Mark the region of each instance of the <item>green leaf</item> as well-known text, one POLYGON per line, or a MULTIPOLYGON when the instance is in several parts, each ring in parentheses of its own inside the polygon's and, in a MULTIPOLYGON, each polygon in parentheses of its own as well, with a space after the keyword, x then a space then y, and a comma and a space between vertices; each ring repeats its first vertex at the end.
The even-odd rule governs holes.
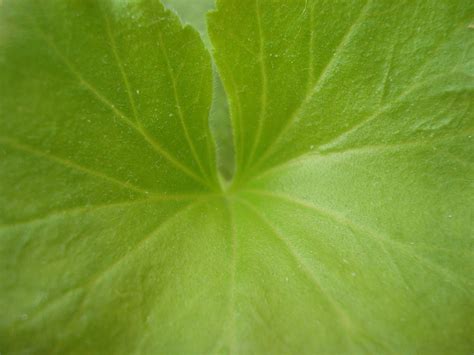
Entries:
MULTIPOLYGON (((224 180, 231 180, 234 170, 234 155, 232 131, 226 95, 217 71, 214 71, 214 82, 213 103, 211 109, 209 120, 210 127, 217 146, 216 156, 218 168, 224 180)), ((204 0, 194 1, 190 3, 189 0, 164 0, 164 4, 177 12, 185 23, 189 23, 199 30, 207 47, 211 48, 210 41, 207 33, 205 21, 205 15, 209 10, 214 9, 214 0, 204 0)))
POLYGON ((168 7, 175 11, 179 15, 183 22, 188 23, 191 25, 201 33, 205 42, 209 45, 209 39, 207 34, 206 17, 207 12, 215 8, 214 0, 202 0, 190 2, 186 0, 162 0, 163 4, 168 7))
MULTIPOLYGON (((268 354, 468 354, 472 352, 473 262, 472 246, 473 220, 474 46, 472 24, 473 5, 467 0, 392 2, 388 1, 258 0, 220 0, 208 19, 213 54, 229 100, 235 145, 236 173, 229 187, 220 185, 216 165, 224 176, 231 165, 223 128, 211 136, 209 125, 225 127, 226 114, 212 113, 212 60, 198 33, 155 0, 49 0, 4 0, 0 6, 0 352, 8 354, 268 354)), ((204 33, 197 11, 172 0, 181 16, 204 33)), ((192 5, 201 10, 211 5, 204 0, 192 5)))

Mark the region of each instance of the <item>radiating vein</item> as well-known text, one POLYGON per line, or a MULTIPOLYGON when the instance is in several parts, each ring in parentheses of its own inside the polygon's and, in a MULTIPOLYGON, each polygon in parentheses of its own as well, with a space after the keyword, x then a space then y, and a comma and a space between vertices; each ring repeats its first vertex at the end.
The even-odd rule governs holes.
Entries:
MULTIPOLYGON (((418 140, 402 142, 402 143, 389 144, 367 145, 358 147, 354 147, 342 150, 336 150, 313 152, 308 153, 274 166, 252 177, 252 180, 258 180, 264 177, 282 170, 289 169, 300 163, 310 160, 326 160, 331 161, 355 154, 367 154, 371 155, 383 154, 391 150, 402 154, 408 149, 413 148, 432 149, 434 145, 441 143, 445 141, 460 138, 465 138, 469 137, 469 134, 474 134, 468 130, 465 130, 463 134, 438 137, 431 139, 418 140)), ((433 153, 441 152, 440 150, 433 153)))
POLYGON ((32 224, 42 223, 48 220, 72 215, 88 213, 94 212, 102 209, 118 207, 122 207, 146 203, 157 203, 165 201, 195 200, 211 196, 210 194, 194 194, 158 195, 156 194, 149 197, 138 199, 104 203, 100 204, 91 204, 50 211, 46 215, 35 216, 29 219, 7 224, 0 224, 0 231, 13 228, 28 226, 32 224))
POLYGON ((43 32, 39 26, 36 27, 41 38, 46 42, 48 46, 52 48, 57 55, 79 82, 84 87, 89 91, 101 102, 107 107, 119 118, 139 134, 144 137, 146 142, 152 146, 158 154, 159 154, 167 160, 175 167, 202 184, 206 186, 210 186, 207 182, 197 175, 172 155, 157 142, 155 138, 150 135, 147 131, 143 129, 141 125, 137 125, 106 98, 91 84, 83 78, 83 77, 77 70, 67 57, 62 54, 62 53, 48 35, 43 32))
POLYGON ((359 129, 377 118, 382 114, 387 112, 395 106, 401 103, 415 91, 424 87, 431 83, 444 77, 449 76, 454 74, 454 72, 449 72, 451 73, 437 75, 427 80, 423 81, 414 81, 414 83, 406 88, 400 95, 393 100, 386 104, 382 106, 374 112, 368 116, 362 119, 344 131, 339 133, 336 137, 333 138, 328 142, 318 147, 319 149, 324 150, 330 149, 337 146, 338 144, 351 134, 355 132, 359 129))
MULTIPOLYGON (((92 287, 105 277, 123 262, 124 260, 140 250, 145 244, 158 234, 168 225, 175 221, 177 217, 183 214, 196 205, 197 202, 193 202, 180 208, 157 225, 151 232, 147 234, 134 245, 132 249, 129 250, 122 255, 105 268, 94 274, 84 282, 73 287, 73 288, 66 290, 55 298, 51 299, 41 307, 35 310, 34 312, 29 319, 37 317, 56 305, 60 301, 74 291, 81 288, 87 289, 89 293, 92 287)), ((82 299, 80 305, 76 308, 75 313, 77 315, 82 314, 84 309, 87 298, 87 294, 82 299)), ((72 322, 74 317, 70 317, 72 322)))
POLYGON ((256 162, 254 166, 257 167, 271 154, 285 134, 300 116, 303 112, 304 109, 323 86, 331 75, 341 58, 342 54, 341 54, 357 31, 358 27, 362 24, 364 18, 371 4, 371 0, 367 0, 367 1, 357 17, 344 36, 335 50, 331 60, 328 62, 314 85, 309 87, 305 96, 301 101, 300 105, 295 109, 293 113, 271 143, 265 150, 261 156, 256 162))
POLYGON ((256 136, 254 141, 252 147, 248 160, 248 165, 251 165, 255 152, 258 148, 266 118, 267 105, 268 97, 268 80, 266 66, 265 55, 265 38, 264 38, 259 0, 255 0, 257 26, 259 42, 259 48, 258 59, 261 82, 260 105, 260 109, 258 119, 258 124, 256 136))
POLYGON ((62 157, 54 155, 54 154, 41 151, 36 148, 9 138, 0 136, 0 144, 3 144, 11 148, 37 156, 54 162, 64 166, 101 179, 130 190, 144 194, 149 194, 149 191, 134 185, 109 176, 99 171, 95 170, 89 168, 62 157))
POLYGON ((175 166, 192 178, 205 186, 210 186, 209 183, 196 174, 170 154, 158 143, 156 141, 153 136, 151 136, 149 132, 145 130, 142 130, 142 133, 146 141, 151 145, 165 158, 175 166))
POLYGON ((197 153, 196 149, 193 142, 191 138, 187 127, 182 109, 178 91, 176 79, 173 73, 167 50, 162 35, 161 30, 158 25, 160 31, 158 35, 158 39, 160 44, 160 50, 163 55, 165 59, 167 70, 168 75, 171 82, 172 89, 173 93, 173 97, 175 102, 175 107, 177 111, 181 126, 185 135, 186 140, 190 149, 194 159, 198 166, 202 174, 206 177, 207 175, 200 158, 197 153))
POLYGON ((130 105, 133 113, 135 123, 138 123, 138 115, 136 106, 131 89, 130 83, 119 55, 117 49, 114 36, 113 36, 109 19, 100 6, 99 6, 106 25, 107 34, 109 39, 114 58, 116 62, 122 77, 123 82, 125 86, 130 105))
POLYGON ((235 219, 232 209, 226 200, 226 206, 228 210, 229 222, 229 230, 231 238, 230 245, 231 252, 230 267, 229 295, 229 310, 228 308, 229 317, 230 354, 238 354, 238 344, 236 330, 235 304, 236 292, 236 280, 237 246, 237 236, 236 232, 235 219))
POLYGON ((338 316, 344 328, 347 330, 348 334, 353 334, 356 328, 353 323, 353 321, 342 307, 322 285, 318 277, 314 273, 301 256, 295 250, 288 241, 288 239, 281 235, 281 233, 260 211, 251 204, 245 200, 240 198, 237 198, 239 202, 246 206, 254 215, 258 217, 263 223, 272 233, 285 247, 293 259, 296 264, 302 266, 301 270, 303 270, 305 275, 309 278, 319 291, 332 307, 335 312, 338 316))
POLYGON ((263 196, 279 199, 314 211, 321 215, 331 219, 341 225, 349 228, 353 228, 360 231, 364 235, 368 236, 376 241, 382 241, 398 248, 418 260, 432 270, 437 272, 445 277, 445 279, 451 281, 452 285, 469 294, 472 293, 462 286, 456 281, 461 281, 464 283, 469 284, 468 280, 467 280, 462 277, 422 256, 415 253, 413 249, 408 247, 404 244, 378 233, 370 227, 362 225, 346 217, 335 211, 315 205, 313 202, 307 202, 282 193, 272 192, 260 190, 254 190, 248 189, 247 192, 263 196))
POLYGON ((388 95, 389 91, 389 82, 391 78, 393 67, 394 56, 396 44, 395 42, 390 46, 389 55, 389 59, 385 61, 383 76, 381 84, 380 97, 380 104, 384 104, 383 103, 388 95))
POLYGON ((50 36, 47 35, 35 21, 35 28, 39 36, 53 51, 56 55, 63 63, 83 87, 87 89, 97 99, 109 109, 120 119, 126 124, 135 130, 136 128, 131 119, 122 112, 111 102, 104 96, 90 83, 89 83, 75 67, 71 61, 67 58, 57 46, 50 36))

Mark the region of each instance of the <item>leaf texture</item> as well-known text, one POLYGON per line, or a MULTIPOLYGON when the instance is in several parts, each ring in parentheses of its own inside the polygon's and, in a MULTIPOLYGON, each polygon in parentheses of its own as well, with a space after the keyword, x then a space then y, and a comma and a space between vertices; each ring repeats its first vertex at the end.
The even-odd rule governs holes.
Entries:
POLYGON ((165 2, 200 30, 201 35, 156 0, 123 1, 3 0, 0 9, 0 353, 13 354, 472 354, 473 262, 473 212, 474 48, 472 24, 473 4, 463 0, 423 1, 217 0, 217 9, 208 15, 208 40, 198 15, 212 6, 204 0, 187 7, 179 0, 165 2), (224 95, 219 90, 208 50, 210 48, 229 101, 235 156, 235 174, 229 187, 218 174, 232 174, 224 95))

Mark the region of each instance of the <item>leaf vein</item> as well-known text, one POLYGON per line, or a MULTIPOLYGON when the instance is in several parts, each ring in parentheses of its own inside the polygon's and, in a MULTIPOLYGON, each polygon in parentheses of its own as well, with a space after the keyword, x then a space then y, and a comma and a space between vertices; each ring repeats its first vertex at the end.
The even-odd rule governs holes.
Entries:
POLYGON ((262 23, 261 13, 260 8, 260 4, 259 0, 255 0, 256 12, 257 25, 259 41, 259 50, 258 59, 261 82, 260 108, 258 120, 258 124, 256 136, 249 157, 248 161, 248 165, 251 165, 254 156, 260 142, 262 133, 266 118, 268 95, 268 80, 265 57, 265 40, 263 32, 262 23))
POLYGON ((320 294, 324 296, 340 319, 341 323, 348 333, 352 333, 355 329, 353 321, 348 314, 326 289, 321 283, 318 277, 311 270, 303 259, 294 249, 287 240, 287 238, 283 237, 279 230, 256 208, 248 202, 240 198, 235 198, 248 208, 256 216, 263 222, 272 233, 285 247, 296 263, 296 264, 301 266, 301 269, 297 267, 297 270, 301 270, 311 280, 314 285, 319 290, 320 294))
POLYGON ((456 279, 468 285, 469 281, 438 264, 416 253, 404 244, 387 237, 378 234, 369 227, 360 225, 335 211, 330 210, 306 201, 297 199, 288 195, 279 193, 260 190, 247 190, 245 191, 263 196, 271 197, 292 203, 314 211, 333 220, 341 225, 351 229, 352 228, 358 230, 376 241, 378 240, 397 247, 408 255, 409 255, 417 259, 426 266, 444 276, 445 280, 451 281, 451 284, 456 287, 469 294, 471 292, 462 286, 460 286, 458 282, 454 282, 456 279))
POLYGON ((267 147, 262 155, 255 165, 257 167, 271 154, 272 154, 277 145, 282 138, 301 114, 303 109, 310 101, 313 97, 322 87, 325 83, 327 79, 333 71, 335 66, 340 59, 340 54, 345 48, 361 23, 369 8, 372 0, 367 0, 360 12, 358 16, 352 24, 338 45, 331 59, 327 64, 319 76, 319 77, 314 85, 309 87, 308 91, 298 107, 294 111, 294 112, 269 146, 267 147))
POLYGON ((444 136, 439 138, 419 141, 408 141, 396 144, 391 144, 369 145, 342 150, 338 150, 316 153, 312 152, 284 162, 274 166, 253 177, 252 180, 258 180, 275 172, 289 168, 294 165, 310 159, 327 159, 330 161, 339 157, 343 157, 347 155, 358 154, 380 154, 390 150, 399 151, 397 150, 419 147, 426 149, 431 149, 434 144, 441 143, 447 140, 461 138, 466 138, 471 131, 465 131, 463 134, 451 136, 444 136))
POLYGON ((126 182, 117 179, 107 175, 99 171, 88 168, 72 161, 52 154, 41 151, 36 148, 9 138, 0 136, 0 144, 3 144, 9 147, 23 152, 32 154, 42 158, 47 159, 54 162, 64 166, 99 178, 120 186, 127 189, 144 194, 148 194, 150 192, 142 188, 126 182))
MULTIPOLYGON (((144 244, 152 238, 180 215, 188 210, 197 203, 193 202, 176 211, 164 221, 160 221, 159 225, 156 227, 136 244, 133 248, 121 256, 111 264, 105 268, 97 272, 84 282, 71 288, 54 298, 50 300, 40 308, 33 314, 31 315, 30 319, 37 317, 55 305, 65 297, 75 290, 82 288, 89 288, 89 292, 91 291, 91 287, 103 278, 128 257, 139 250, 144 244)), ((84 309, 87 298, 87 294, 85 293, 80 304, 75 311, 75 317, 71 316, 71 322, 81 314, 82 314, 84 309)))
POLYGON ((190 200, 204 197, 209 195, 200 194, 192 195, 169 195, 165 194, 163 195, 152 195, 151 197, 139 199, 105 203, 103 204, 91 204, 58 210, 54 210, 44 215, 34 217, 30 219, 8 224, 0 224, 0 231, 7 229, 21 227, 46 221, 50 219, 55 219, 59 217, 65 217, 69 215, 88 213, 103 209, 146 203, 158 203, 164 201, 169 201, 190 200))
POLYGON ((92 93, 95 97, 107 107, 118 117, 125 123, 144 137, 146 142, 152 146, 156 151, 174 166, 197 181, 206 186, 208 183, 195 174, 188 168, 168 152, 146 131, 142 127, 135 124, 113 104, 106 98, 100 94, 98 90, 87 81, 81 75, 72 64, 67 57, 65 57, 51 39, 43 32, 39 26, 36 26, 41 38, 50 46, 71 72, 75 76, 79 83, 92 93))
POLYGON ((180 120, 180 124, 183 130, 185 137, 194 159, 203 175, 206 176, 206 172, 198 155, 195 147, 192 141, 186 124, 184 118, 184 116, 181 105, 178 92, 176 79, 173 73, 167 50, 162 35, 161 28, 159 28, 159 33, 158 38, 160 45, 160 49, 165 59, 167 70, 168 75, 170 79, 173 93, 173 97, 175 102, 175 107, 177 111, 180 120))

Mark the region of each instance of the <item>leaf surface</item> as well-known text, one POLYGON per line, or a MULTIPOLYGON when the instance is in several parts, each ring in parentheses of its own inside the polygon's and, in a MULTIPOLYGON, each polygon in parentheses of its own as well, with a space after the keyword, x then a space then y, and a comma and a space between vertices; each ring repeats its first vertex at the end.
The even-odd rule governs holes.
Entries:
MULTIPOLYGON (((227 99, 222 83, 217 71, 214 71, 214 86, 213 97, 209 121, 211 131, 216 142, 216 154, 217 166, 225 182, 231 179, 234 171, 234 152, 231 123, 230 120, 227 99)), ((162 2, 175 11, 176 11, 183 21, 190 24, 199 30, 204 42, 208 48, 211 48, 210 40, 206 28, 206 13, 214 8, 214 0, 202 0, 189 2, 189 0, 167 0, 162 2)))
MULTIPOLYGON (((225 112, 216 114, 211 58, 199 34, 156 1, 49 1, 11 0, 0 2, 0 347, 1 353, 66 354, 415 354, 467 354, 472 352, 472 301, 473 163, 473 6, 465 0, 391 2, 387 1, 253 0, 220 0, 207 20, 212 52, 229 99, 235 146, 236 172, 230 187, 220 185, 216 166, 229 170, 223 130, 214 128, 220 162, 216 163, 215 145, 208 123, 225 126, 225 112)), ((204 0, 187 9, 178 1, 166 2, 204 33, 197 13, 210 5, 204 0)))

